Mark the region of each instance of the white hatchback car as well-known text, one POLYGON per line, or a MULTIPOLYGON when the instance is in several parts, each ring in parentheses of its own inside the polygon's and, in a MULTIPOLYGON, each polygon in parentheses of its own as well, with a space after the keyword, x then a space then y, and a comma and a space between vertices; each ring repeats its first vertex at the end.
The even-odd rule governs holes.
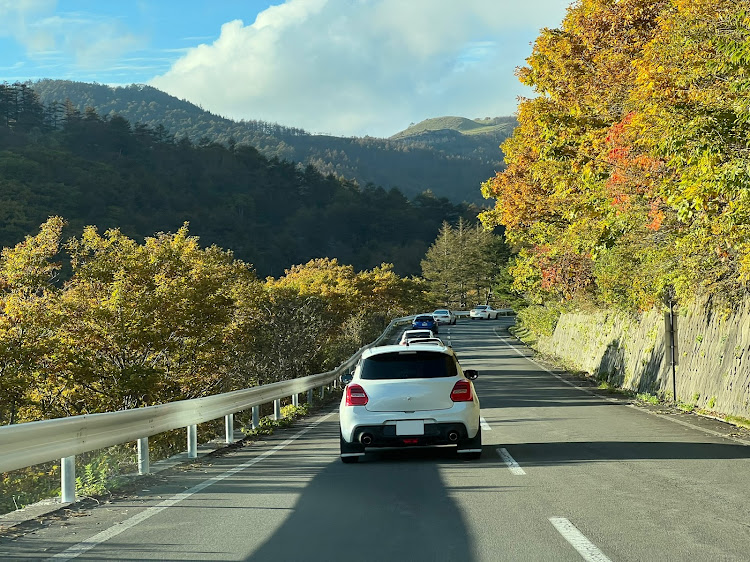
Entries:
POLYGON ((473 369, 462 370, 451 348, 432 344, 417 344, 408 346, 392 345, 376 347, 364 351, 353 374, 342 375, 341 380, 346 386, 340 405, 340 456, 344 463, 356 463, 368 448, 389 447, 412 447, 456 445, 458 453, 465 458, 478 459, 482 451, 479 401, 472 382, 479 374, 473 369))

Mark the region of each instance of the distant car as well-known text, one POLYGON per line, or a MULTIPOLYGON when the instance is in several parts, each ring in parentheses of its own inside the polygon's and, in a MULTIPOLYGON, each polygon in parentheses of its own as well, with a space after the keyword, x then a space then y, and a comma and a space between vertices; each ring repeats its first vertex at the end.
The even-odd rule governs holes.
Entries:
POLYGON ((414 329, 410 330, 405 330, 402 334, 399 344, 402 345, 406 345, 409 340, 419 338, 433 338, 434 334, 431 330, 423 329, 414 329))
POLYGON ((432 315, 438 322, 440 324, 456 324, 457 318, 455 314, 448 309, 438 309, 433 312, 432 315))
POLYGON ((494 309, 488 305, 478 305, 471 309, 469 315, 471 319, 497 319, 500 315, 499 311, 494 309))
POLYGON ((353 373, 341 376, 341 382, 347 385, 342 397, 339 410, 340 436, 340 456, 343 463, 356 463, 367 449, 386 447, 426 447, 455 445, 458 455, 468 459, 479 459, 482 452, 479 400, 472 382, 478 375, 477 370, 463 370, 451 348, 429 344, 405 347, 395 345, 374 347, 364 351, 353 373))
POLYGON ((441 339, 437 337, 433 337, 429 338, 426 337, 422 338, 415 338, 407 340, 407 345, 430 344, 438 345, 443 346, 445 345, 441 339))
POLYGON ((417 328, 428 329, 434 333, 438 333, 438 323, 436 319, 430 314, 420 314, 415 317, 412 323, 412 327, 416 329, 417 328))

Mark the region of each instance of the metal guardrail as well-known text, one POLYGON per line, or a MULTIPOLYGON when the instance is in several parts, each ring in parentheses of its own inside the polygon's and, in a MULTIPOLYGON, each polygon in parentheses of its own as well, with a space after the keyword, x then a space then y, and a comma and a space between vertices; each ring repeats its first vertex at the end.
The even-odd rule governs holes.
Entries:
POLYGON ((62 463, 62 503, 75 501, 75 482, 74 459, 77 454, 137 440, 139 474, 149 473, 148 450, 148 437, 165 431, 186 427, 188 437, 188 458, 197 457, 196 430, 197 424, 224 417, 227 443, 233 442, 233 414, 253 408, 253 427, 257 427, 259 406, 274 401, 275 418, 280 417, 280 400, 290 396, 296 406, 299 393, 308 392, 308 401, 312 401, 313 389, 320 388, 322 397, 327 386, 356 363, 364 350, 382 343, 393 328, 414 318, 410 316, 394 319, 377 340, 360 349, 350 358, 335 369, 327 372, 217 395, 128 410, 83 415, 24 423, 0 427, 0 473, 60 459, 62 463))

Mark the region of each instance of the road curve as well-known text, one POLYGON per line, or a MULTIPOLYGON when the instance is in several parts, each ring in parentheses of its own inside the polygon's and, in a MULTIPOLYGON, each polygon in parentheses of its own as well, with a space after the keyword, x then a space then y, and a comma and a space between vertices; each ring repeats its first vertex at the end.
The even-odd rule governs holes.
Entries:
POLYGON ((577 561, 749 560, 750 554, 750 489, 750 446, 669 416, 657 415, 568 384, 565 379, 531 360, 531 353, 507 333, 508 317, 490 321, 463 321, 441 329, 440 337, 453 346, 463 366, 480 370, 475 383, 482 405, 484 447, 481 461, 459 460, 451 448, 370 453, 359 464, 345 465, 338 460, 338 430, 336 409, 321 413, 260 442, 159 476, 137 495, 24 526, 24 535, 0 537, 0 560, 196 560, 307 561, 368 560, 458 561, 538 560, 577 561))

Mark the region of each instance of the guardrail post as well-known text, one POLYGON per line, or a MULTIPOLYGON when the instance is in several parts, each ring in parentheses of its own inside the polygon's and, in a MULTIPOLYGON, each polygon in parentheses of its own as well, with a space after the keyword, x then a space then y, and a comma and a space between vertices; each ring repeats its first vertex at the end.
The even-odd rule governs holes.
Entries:
POLYGON ((307 404, 311 406, 312 406, 313 402, 313 389, 309 389, 307 393, 307 404))
POLYGON ((281 413, 281 401, 280 399, 276 399, 275 401, 274 399, 274 420, 280 420, 282 416, 281 413))
POLYGON ((325 396, 326 388, 326 386, 325 385, 320 387, 320 399, 323 400, 325 396))
POLYGON ((188 458, 197 458, 197 425, 194 424, 187 427, 187 443, 188 449, 187 453, 188 458))
POLYGON ((257 429, 259 425, 259 406, 253 406, 252 409, 252 429, 257 429))
POLYGON ((225 443, 230 444, 234 442, 234 414, 226 414, 225 417, 225 443))
POLYGON ((149 452, 148 437, 147 437, 137 439, 137 452, 138 474, 143 475, 150 473, 150 459, 149 452))
POLYGON ((295 393, 291 398, 292 400, 292 404, 294 407, 298 407, 299 405, 299 395, 295 393))
POLYGON ((70 503, 75 502, 76 498, 75 483, 75 456, 71 456, 61 459, 61 503, 70 503))

